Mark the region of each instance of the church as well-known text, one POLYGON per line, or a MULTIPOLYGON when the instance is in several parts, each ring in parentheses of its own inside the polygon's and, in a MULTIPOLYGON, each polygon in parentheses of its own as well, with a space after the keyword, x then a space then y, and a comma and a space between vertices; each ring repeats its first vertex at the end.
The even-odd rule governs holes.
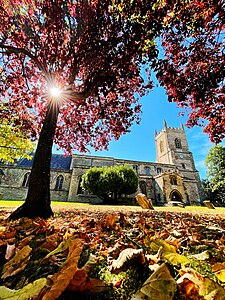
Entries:
MULTIPOLYGON (((87 202, 92 203, 99 203, 100 201, 97 196, 89 194, 81 188, 81 180, 82 176, 89 168, 94 167, 110 166, 124 164, 131 166, 136 171, 139 181, 138 193, 142 192, 152 201, 154 205, 162 206, 171 201, 177 201, 181 202, 185 205, 200 205, 203 200, 203 194, 199 174, 195 167, 193 156, 189 149, 186 134, 182 123, 179 128, 174 128, 168 127, 165 120, 163 128, 160 132, 155 132, 156 162, 149 162, 120 159, 109 157, 101 157, 86 155, 74 155, 65 157, 62 155, 56 154, 52 154, 50 183, 51 193, 51 199, 55 201, 87 202)), ((5 199, 25 199, 27 193, 29 182, 29 178, 32 165, 32 160, 22 159, 13 164, 0 164, 0 198, 5 199)), ((135 193, 131 198, 135 199, 135 193)))

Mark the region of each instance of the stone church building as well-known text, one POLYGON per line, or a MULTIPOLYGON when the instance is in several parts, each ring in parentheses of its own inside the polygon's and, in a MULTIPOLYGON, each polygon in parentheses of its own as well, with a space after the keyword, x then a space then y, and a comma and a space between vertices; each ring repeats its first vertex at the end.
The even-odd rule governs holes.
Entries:
MULTIPOLYGON (((81 176, 91 167, 112 166, 112 165, 125 164, 132 166, 139 178, 139 187, 137 193, 141 192, 147 195, 148 198, 152 199, 154 205, 164 205, 170 201, 180 201, 187 205, 197 205, 201 203, 203 199, 202 191, 199 174, 195 167, 193 156, 189 149, 185 131, 182 123, 180 128, 170 128, 164 121, 164 127, 159 133, 155 132, 156 158, 156 162, 148 162, 102 157, 75 154, 71 156, 64 157, 63 155, 53 154, 51 164, 51 199, 56 201, 91 202, 95 202, 99 200, 95 195, 91 195, 81 189, 81 176)), ((32 160, 22 159, 14 164, 0 164, 0 193, 3 199, 25 199, 28 189, 30 172, 32 164, 32 160)))

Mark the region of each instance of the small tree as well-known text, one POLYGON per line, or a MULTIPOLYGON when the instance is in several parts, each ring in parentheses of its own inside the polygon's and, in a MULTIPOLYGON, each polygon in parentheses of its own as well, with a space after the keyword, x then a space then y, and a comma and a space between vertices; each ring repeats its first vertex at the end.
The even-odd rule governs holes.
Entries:
POLYGON ((225 148, 221 145, 216 145, 210 149, 208 156, 206 158, 206 165, 208 169, 207 172, 207 176, 208 182, 207 187, 210 192, 211 189, 211 198, 214 198, 212 202, 216 201, 221 204, 219 205, 224 205, 225 203, 225 148))
POLYGON ((82 187, 104 200, 106 203, 115 202, 124 194, 128 195, 136 192, 138 185, 138 180, 137 176, 135 172, 131 167, 125 165, 116 166, 97 168, 95 167, 88 170, 84 176, 83 174, 82 183, 82 187))

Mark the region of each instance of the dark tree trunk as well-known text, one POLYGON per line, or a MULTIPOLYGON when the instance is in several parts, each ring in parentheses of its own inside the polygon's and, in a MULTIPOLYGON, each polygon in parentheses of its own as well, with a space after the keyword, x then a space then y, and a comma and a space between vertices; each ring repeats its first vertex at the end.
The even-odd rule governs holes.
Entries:
POLYGON ((53 213, 50 204, 50 167, 52 151, 53 140, 54 136, 59 112, 59 108, 57 104, 53 105, 50 102, 47 109, 46 115, 40 135, 35 155, 31 172, 30 177, 29 187, 27 197, 23 205, 18 208, 10 215, 9 219, 14 220, 23 217, 33 218, 38 217, 47 218, 54 214, 53 213))

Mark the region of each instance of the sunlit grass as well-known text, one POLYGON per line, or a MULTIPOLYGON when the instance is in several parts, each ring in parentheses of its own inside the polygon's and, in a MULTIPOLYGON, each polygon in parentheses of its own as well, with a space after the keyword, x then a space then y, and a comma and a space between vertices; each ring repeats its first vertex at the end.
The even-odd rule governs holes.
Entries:
MULTIPOLYGON (((124 211, 122 210, 131 211, 140 211, 144 210, 139 206, 118 205, 97 205, 88 203, 72 202, 64 202, 52 201, 51 205, 52 205, 53 210, 58 210, 56 211, 65 210, 71 210, 79 208, 96 210, 109 211, 124 211)), ((157 206, 154 207, 155 211, 181 212, 200 213, 217 214, 224 215, 225 217, 225 207, 217 207, 214 209, 208 209, 207 207, 199 206, 186 206, 185 208, 177 207, 164 207, 166 206, 160 207, 156 207, 157 206)), ((12 209, 18 207, 22 204, 23 204, 23 201, 17 200, 0 200, 0 209, 12 209)))

